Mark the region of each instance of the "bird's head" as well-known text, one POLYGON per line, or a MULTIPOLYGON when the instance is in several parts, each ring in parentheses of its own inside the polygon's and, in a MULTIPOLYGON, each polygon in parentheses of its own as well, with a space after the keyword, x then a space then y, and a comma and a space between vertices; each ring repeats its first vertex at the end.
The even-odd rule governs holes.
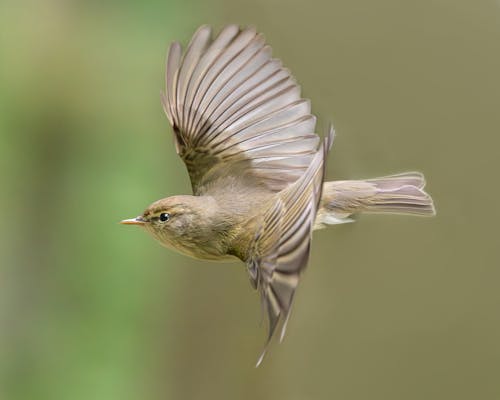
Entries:
POLYGON ((203 245, 207 240, 211 232, 208 229, 211 224, 210 218, 213 208, 209 198, 202 199, 196 196, 186 196, 182 195, 165 198, 153 203, 140 215, 135 218, 128 219, 121 221, 122 224, 131 225, 137 225, 143 227, 156 239, 162 244, 168 247, 176 250, 193 257, 200 258, 198 254, 192 254, 198 252, 197 248, 203 245))

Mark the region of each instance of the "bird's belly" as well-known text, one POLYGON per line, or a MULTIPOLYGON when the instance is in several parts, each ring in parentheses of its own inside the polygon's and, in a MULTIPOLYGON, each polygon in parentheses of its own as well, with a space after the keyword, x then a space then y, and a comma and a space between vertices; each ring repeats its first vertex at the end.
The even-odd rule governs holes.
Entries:
POLYGON ((208 261, 229 262, 234 261, 238 259, 236 256, 228 254, 222 254, 218 252, 213 249, 204 249, 203 246, 190 245, 174 244, 160 240, 160 243, 164 246, 186 256, 197 259, 202 260, 208 261))

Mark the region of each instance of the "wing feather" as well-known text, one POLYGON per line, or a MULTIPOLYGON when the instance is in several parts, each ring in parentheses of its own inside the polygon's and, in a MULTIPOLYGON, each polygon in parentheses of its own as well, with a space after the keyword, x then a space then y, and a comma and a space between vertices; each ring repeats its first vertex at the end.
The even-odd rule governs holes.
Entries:
POLYGON ((182 105, 179 110, 181 113, 179 117, 181 124, 187 122, 189 115, 189 106, 193 96, 193 90, 189 91, 189 87, 193 85, 193 73, 197 64, 207 47, 211 38, 211 28, 207 26, 203 26, 197 30, 188 46, 182 62, 182 67, 179 71, 177 93, 177 102, 182 105))
MULTIPOLYGON (((312 134, 315 123, 315 118, 312 116, 304 116, 297 119, 290 121, 271 127, 262 129, 263 128, 255 127, 248 132, 244 130, 238 133, 237 137, 234 137, 233 143, 226 146, 228 150, 231 148, 236 146, 244 150, 251 148, 256 143, 260 143, 264 144, 278 141, 289 138, 289 129, 294 128, 297 135, 305 135, 312 134)), ((215 144, 214 147, 220 147, 220 144, 215 144)))
MULTIPOLYGON (((263 36, 257 35, 250 41, 246 47, 242 50, 228 62, 225 65, 217 74, 214 80, 205 95, 204 100, 200 105, 199 111, 203 112, 207 116, 211 116, 226 96, 242 83, 240 82, 245 79, 249 72, 245 68, 250 61, 253 63, 259 62, 254 58, 265 45, 263 36)), ((216 64, 213 68, 217 68, 216 64)), ((212 119, 210 117, 205 120, 212 119)))
POLYGON ((281 330, 280 341, 284 337, 295 291, 300 279, 300 275, 306 266, 309 258, 313 226, 320 200, 324 177, 326 156, 330 148, 333 137, 333 129, 315 155, 305 174, 299 178, 296 182, 278 195, 276 203, 271 207, 264 217, 263 223, 256 236, 254 254, 248 262, 256 270, 250 276, 256 280, 254 284, 258 289, 268 314, 269 329, 266 345, 257 365, 262 361, 270 341, 280 322, 283 322, 281 330))
POLYGON ((192 98, 190 106, 190 118, 188 122, 188 126, 184 127, 186 135, 193 136, 193 132, 188 128, 190 124, 194 124, 196 115, 192 111, 199 108, 199 103, 205 94, 206 90, 207 81, 206 77, 212 66, 225 48, 229 45, 239 32, 238 26, 234 25, 227 25, 210 45, 197 64, 193 72, 193 79, 194 79, 192 92, 189 93, 192 98))
MULTIPOLYGON (((256 43, 260 49, 255 53, 232 75, 232 79, 228 79, 216 94, 207 110, 205 124, 199 129, 204 130, 207 121, 216 121, 226 112, 231 112, 231 107, 238 107, 234 105, 238 100, 242 101, 245 97, 256 85, 255 81, 258 80, 268 79, 268 76, 262 77, 265 73, 269 74, 270 67, 268 62, 271 50, 269 46, 265 46, 263 37, 259 36, 255 40, 260 41, 256 43)), ((275 69, 274 73, 278 72, 275 69)))
POLYGON ((225 78, 225 69, 232 62, 238 62, 238 56, 250 42, 256 34, 254 30, 247 30, 235 35, 233 39, 225 48, 221 49, 208 70, 207 70, 198 90, 198 95, 195 99, 192 110, 195 111, 194 126, 192 134, 197 134, 196 129, 202 117, 206 113, 206 109, 213 99, 214 91, 220 86, 220 80, 225 78))
POLYGON ((175 106, 175 97, 177 81, 176 77, 179 67, 181 59, 181 53, 182 51, 181 46, 178 42, 174 42, 170 47, 167 59, 166 78, 167 92, 166 90, 167 95, 168 105, 165 109, 170 123, 174 125, 175 118, 177 118, 177 115, 174 116, 174 112, 176 112, 175 106))
MULTIPOLYGON (((261 66, 259 65, 257 70, 252 72, 250 76, 243 82, 226 98, 216 107, 214 115, 207 115, 205 124, 209 124, 210 131, 212 132, 219 128, 221 123, 239 111, 246 104, 260 95, 279 80, 286 78, 286 73, 280 69, 282 64, 277 60, 272 60, 261 66)), ((270 56, 270 49, 268 46, 268 52, 263 57, 270 56)))
POLYGON ((216 38, 212 40, 210 27, 202 26, 194 35, 183 55, 179 42, 173 43, 169 50, 166 72, 167 92, 162 98, 164 109, 173 127, 176 141, 176 150, 186 164, 195 194, 201 194, 218 187, 215 183, 232 174, 244 184, 264 187, 273 192, 279 192, 294 182, 306 171, 316 152, 319 140, 315 132, 315 117, 310 114, 310 102, 301 98, 299 87, 288 70, 284 68, 279 60, 272 58, 271 49, 265 42, 264 37, 253 28, 241 29, 234 24, 223 29, 216 38))

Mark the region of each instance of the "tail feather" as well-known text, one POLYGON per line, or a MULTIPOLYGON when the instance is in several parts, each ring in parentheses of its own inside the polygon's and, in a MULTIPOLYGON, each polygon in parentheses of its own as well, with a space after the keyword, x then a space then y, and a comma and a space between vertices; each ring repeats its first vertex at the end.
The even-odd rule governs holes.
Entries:
POLYGON ((432 199, 424 190, 425 182, 422 175, 418 185, 412 185, 407 183, 404 177, 400 179, 392 177, 369 180, 368 182, 373 184, 376 189, 375 194, 367 200, 362 211, 369 212, 387 212, 431 216, 436 214, 432 199))
POLYGON ((351 221, 348 217, 353 214, 362 212, 377 213, 388 213, 407 214, 423 216, 432 216, 436 214, 432 199, 424 190, 425 184, 424 176, 417 172, 411 172, 365 180, 337 181, 324 183, 322 202, 317 218, 317 225, 347 222, 351 221))
POLYGON ((425 178, 423 174, 419 172, 407 172, 383 177, 370 179, 365 181, 376 185, 380 189, 386 190, 397 189, 403 186, 413 186, 423 190, 426 184, 425 178))

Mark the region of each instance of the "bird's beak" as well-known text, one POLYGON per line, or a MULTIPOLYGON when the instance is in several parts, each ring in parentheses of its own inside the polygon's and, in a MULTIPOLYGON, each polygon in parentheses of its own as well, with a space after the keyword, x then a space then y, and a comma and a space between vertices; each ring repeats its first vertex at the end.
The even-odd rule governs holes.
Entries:
POLYGON ((130 219, 126 219, 119 222, 122 224, 133 225, 144 225, 146 221, 141 217, 143 216, 138 216, 138 217, 130 219))

